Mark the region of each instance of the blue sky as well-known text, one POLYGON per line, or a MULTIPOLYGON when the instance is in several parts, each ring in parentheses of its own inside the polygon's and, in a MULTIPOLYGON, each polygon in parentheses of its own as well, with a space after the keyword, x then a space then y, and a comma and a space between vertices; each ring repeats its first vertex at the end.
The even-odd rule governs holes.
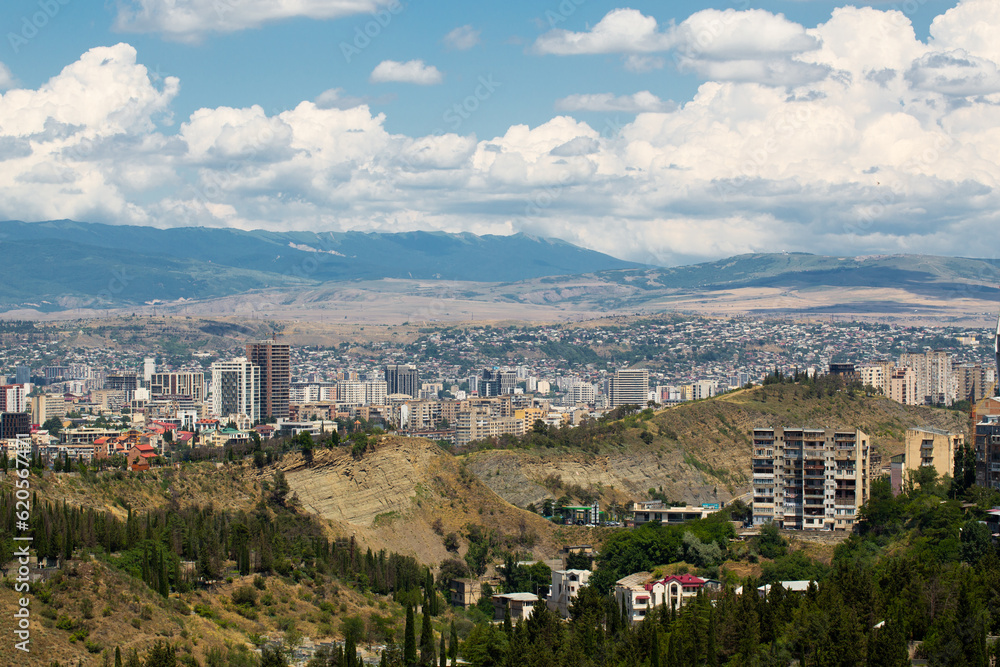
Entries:
POLYGON ((290 229, 416 229, 552 235, 630 259, 670 264, 754 251, 795 250, 857 254, 904 252, 969 253, 956 237, 995 228, 1000 55, 992 42, 1000 23, 1000 4, 992 0, 881 2, 851 6, 829 1, 736 2, 398 2, 391 0, 107 0, 12 0, 0 6, 5 33, 0 58, 0 179, 10 185, 0 197, 0 217, 33 220, 63 217, 116 223, 290 229))

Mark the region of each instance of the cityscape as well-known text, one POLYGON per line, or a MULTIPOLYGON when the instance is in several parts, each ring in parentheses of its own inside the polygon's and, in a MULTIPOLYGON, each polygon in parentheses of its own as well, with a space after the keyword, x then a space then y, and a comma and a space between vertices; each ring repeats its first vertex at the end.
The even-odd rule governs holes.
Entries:
POLYGON ((1000 261, 995 243, 1000 196, 1000 1, 766 0, 415 2, 403 0, 9 0, 0 10, 0 402, 0 667, 989 667, 1000 664, 1000 261))

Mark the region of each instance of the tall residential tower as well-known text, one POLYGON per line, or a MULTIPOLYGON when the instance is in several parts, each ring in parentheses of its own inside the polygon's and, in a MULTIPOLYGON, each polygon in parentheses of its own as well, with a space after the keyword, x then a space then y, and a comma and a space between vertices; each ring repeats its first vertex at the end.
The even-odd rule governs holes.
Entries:
POLYGON ((290 383, 291 379, 290 362, 290 347, 286 344, 279 344, 273 341, 264 340, 256 343, 246 344, 246 357, 250 363, 260 368, 260 418, 288 418, 289 414, 290 383))

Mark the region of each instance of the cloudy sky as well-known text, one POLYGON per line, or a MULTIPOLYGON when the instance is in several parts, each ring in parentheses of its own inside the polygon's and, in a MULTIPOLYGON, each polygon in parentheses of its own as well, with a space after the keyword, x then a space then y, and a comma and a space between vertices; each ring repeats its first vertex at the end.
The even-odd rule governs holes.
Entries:
POLYGON ((912 0, 853 6, 823 0, 613 3, 602 0, 517 0, 479 3, 364 0, 7 0, 0 7, 0 210, 0 219, 71 219, 126 224, 316 230, 433 230, 552 235, 627 259, 670 265, 751 252, 800 251, 831 254, 926 253, 994 257, 1000 206, 1000 3, 996 0, 912 0))

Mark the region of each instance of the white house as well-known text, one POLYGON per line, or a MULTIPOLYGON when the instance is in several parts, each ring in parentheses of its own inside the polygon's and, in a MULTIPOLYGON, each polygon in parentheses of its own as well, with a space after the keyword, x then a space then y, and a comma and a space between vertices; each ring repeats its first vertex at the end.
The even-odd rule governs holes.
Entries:
POLYGON ((591 574, 589 570, 569 569, 571 570, 552 570, 552 583, 546 603, 549 609, 560 614, 564 618, 569 618, 569 609, 573 599, 577 596, 579 589, 586 585, 591 574))

